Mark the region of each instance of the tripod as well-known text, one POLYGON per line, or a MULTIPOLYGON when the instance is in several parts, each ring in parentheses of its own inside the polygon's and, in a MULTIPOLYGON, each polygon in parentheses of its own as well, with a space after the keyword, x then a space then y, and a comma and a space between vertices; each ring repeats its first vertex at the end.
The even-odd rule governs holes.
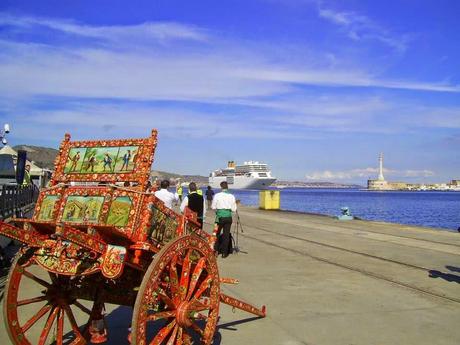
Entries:
POLYGON ((239 245, 239 232, 244 233, 243 227, 242 225, 238 211, 236 211, 237 219, 236 225, 236 229, 234 229, 234 233, 236 233, 234 237, 235 237, 234 244, 234 252, 238 253, 240 252, 239 245))

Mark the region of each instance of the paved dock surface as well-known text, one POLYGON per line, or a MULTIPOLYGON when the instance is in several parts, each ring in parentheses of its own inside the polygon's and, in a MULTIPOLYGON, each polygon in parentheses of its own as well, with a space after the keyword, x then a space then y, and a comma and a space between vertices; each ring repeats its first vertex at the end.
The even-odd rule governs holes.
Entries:
MULTIPOLYGON (((281 344, 285 345, 310 344, 358 345, 409 344, 460 344, 460 234, 444 231, 392 224, 354 220, 345 222, 322 216, 276 211, 265 211, 242 207, 239 214, 244 233, 239 233, 239 253, 219 260, 220 276, 240 279, 240 285, 226 285, 221 288, 225 293, 258 305, 266 304, 268 316, 263 320, 241 311, 232 312, 231 307, 221 304, 220 320, 214 344, 236 345, 245 344, 281 344)), ((108 319, 111 329, 109 344, 126 344, 127 325, 131 317, 131 309, 123 307, 110 307, 108 319)), ((0 344, 9 344, 2 319, 0 323, 0 344)))

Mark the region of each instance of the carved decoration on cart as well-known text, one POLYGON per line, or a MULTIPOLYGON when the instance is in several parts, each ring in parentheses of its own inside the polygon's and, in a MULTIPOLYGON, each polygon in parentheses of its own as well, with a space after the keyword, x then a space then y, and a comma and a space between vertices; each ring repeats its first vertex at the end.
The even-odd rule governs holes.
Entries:
POLYGON ((125 247, 120 246, 108 245, 107 250, 103 257, 102 264, 102 274, 106 277, 112 279, 116 279, 122 274, 124 266, 125 257, 127 251, 125 247))

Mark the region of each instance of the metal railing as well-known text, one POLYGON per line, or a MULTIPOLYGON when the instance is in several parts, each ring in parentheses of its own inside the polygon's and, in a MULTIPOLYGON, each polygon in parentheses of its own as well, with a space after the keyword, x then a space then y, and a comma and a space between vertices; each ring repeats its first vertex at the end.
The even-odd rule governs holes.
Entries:
POLYGON ((39 191, 38 187, 33 184, 25 186, 19 185, 6 185, 0 186, 0 220, 4 220, 14 216, 18 217, 22 217, 32 209, 38 197, 39 191))

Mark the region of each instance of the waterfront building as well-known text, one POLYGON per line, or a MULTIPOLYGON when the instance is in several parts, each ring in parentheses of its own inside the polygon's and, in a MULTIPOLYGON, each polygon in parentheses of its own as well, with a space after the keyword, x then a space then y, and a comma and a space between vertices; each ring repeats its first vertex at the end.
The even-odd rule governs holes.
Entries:
POLYGON ((426 191, 424 190, 448 191, 460 191, 460 180, 455 179, 448 183, 443 183, 421 184, 417 183, 395 182, 386 181, 383 174, 383 152, 379 156, 379 171, 377 179, 370 179, 367 181, 368 189, 371 190, 380 190, 384 191, 399 190, 426 191))

